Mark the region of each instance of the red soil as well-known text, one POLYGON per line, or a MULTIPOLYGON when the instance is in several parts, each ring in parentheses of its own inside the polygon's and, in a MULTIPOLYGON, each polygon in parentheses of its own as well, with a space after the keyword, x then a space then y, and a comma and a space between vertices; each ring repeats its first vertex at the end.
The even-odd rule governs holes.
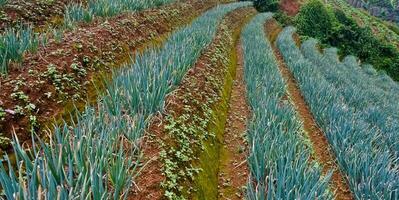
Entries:
POLYGON ((304 131, 305 131, 312 144, 315 154, 313 159, 317 160, 323 166, 323 173, 326 173, 330 170, 334 170, 331 182, 331 188, 335 191, 336 199, 341 200, 347 200, 354 199, 348 186, 347 180, 344 174, 341 173, 335 157, 331 150, 327 139, 322 131, 318 126, 306 102, 303 97, 295 79, 288 67, 287 67, 281 54, 274 44, 275 40, 275 34, 281 31, 281 28, 275 20, 269 20, 265 25, 265 30, 269 37, 269 39, 273 45, 274 52, 279 64, 279 69, 287 85, 288 94, 292 103, 293 103, 300 118, 303 122, 304 131))
POLYGON ((243 186, 245 186, 248 180, 249 172, 246 160, 248 155, 248 145, 245 141, 245 134, 247 129, 246 122, 250 115, 250 111, 246 101, 246 89, 243 77, 244 73, 242 51, 241 45, 238 43, 236 47, 237 53, 237 69, 235 79, 233 83, 232 91, 229 106, 228 118, 227 121, 224 136, 223 146, 221 152, 221 156, 219 170, 219 199, 234 200, 244 199, 245 194, 245 190, 243 190, 243 186))
POLYGON ((280 3, 280 9, 288 15, 290 16, 294 16, 299 12, 300 4, 298 1, 299 0, 281 0, 280 3))
MULTIPOLYGON (((158 9, 151 9, 140 12, 123 14, 105 21, 99 21, 89 24, 84 24, 76 30, 66 33, 61 43, 52 41, 44 48, 40 48, 37 53, 26 55, 21 68, 16 64, 12 64, 10 73, 7 78, 0 78, 0 106, 5 109, 15 110, 15 106, 19 105, 24 107, 26 102, 14 100, 11 96, 16 85, 13 81, 19 80, 25 84, 16 89, 27 94, 29 102, 35 104, 36 108, 33 113, 37 117, 39 124, 47 123, 54 118, 58 119, 64 115, 68 115, 72 108, 72 102, 83 107, 85 97, 92 101, 96 94, 91 80, 96 80, 100 74, 109 74, 111 69, 119 66, 128 61, 131 52, 142 49, 150 42, 155 41, 155 36, 164 36, 180 26, 189 22, 201 13, 219 2, 215 0, 204 1, 196 0, 189 0, 168 5, 158 9), (48 70, 49 63, 54 65, 59 74, 71 74, 76 82, 79 88, 68 87, 64 90, 69 98, 65 100, 57 93, 54 82, 48 77, 42 77, 48 70), (71 63, 78 63, 87 71, 87 75, 79 76, 71 67, 71 63), (82 98, 73 102, 71 96, 75 94, 80 94, 82 98), (53 95, 49 98, 45 95, 49 92, 53 95), (84 58, 89 58, 89 63, 85 62, 84 58)), ((19 116, 7 113, 5 121, 0 121, 0 132, 9 138, 14 131, 22 142, 30 139, 30 129, 29 116, 19 116)), ((45 127, 40 127, 36 131, 40 133, 40 129, 45 127)), ((70 84, 70 81, 64 81, 65 84, 70 84)))

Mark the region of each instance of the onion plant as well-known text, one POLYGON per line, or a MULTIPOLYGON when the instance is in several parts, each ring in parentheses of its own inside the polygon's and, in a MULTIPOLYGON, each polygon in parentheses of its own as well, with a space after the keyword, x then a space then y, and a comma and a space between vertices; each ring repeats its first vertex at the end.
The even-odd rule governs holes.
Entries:
MULTIPOLYGON (((386 134, 378 129, 374 124, 370 124, 361 111, 363 109, 354 107, 345 95, 349 95, 344 92, 345 87, 351 88, 353 84, 357 85, 360 83, 346 83, 341 86, 335 85, 331 76, 322 71, 324 67, 322 63, 314 63, 304 57, 291 36, 296 29, 287 26, 280 34, 277 40, 278 46, 288 66, 293 73, 312 112, 318 124, 323 130, 336 156, 341 169, 347 174, 349 181, 350 188, 357 199, 399 199, 399 169, 397 164, 398 160, 386 146, 381 144, 381 139, 385 140, 386 134)), ((364 97, 359 96, 359 91, 352 90, 353 94, 349 99, 361 99, 364 97)), ((340 68, 333 65, 335 68, 328 70, 340 72, 340 68)), ((347 77, 347 75, 340 73, 340 76, 347 77)), ((369 109, 370 115, 372 115, 373 110, 369 109)), ((379 116, 377 115, 375 120, 379 120, 379 116)), ((370 102, 364 102, 366 106, 370 102)), ((347 63, 345 66, 349 67, 347 63)))
POLYGON ((0 35, 0 75, 8 73, 8 65, 10 61, 21 62, 23 57, 23 54, 27 51, 34 51, 38 50, 40 38, 38 34, 34 33, 34 32, 31 26, 23 26, 23 24, 20 28, 16 29, 9 29, 4 32, 3 35, 0 35))
POLYGON ((123 70, 115 71, 112 80, 106 83, 106 91, 104 96, 99 97, 97 107, 89 106, 71 122, 56 126, 47 143, 39 139, 33 141, 33 147, 29 150, 23 149, 16 138, 12 144, 16 153, 17 171, 13 170, 10 159, 5 155, 4 161, 9 165, 0 167, 0 183, 6 197, 11 199, 122 199, 126 197, 133 180, 138 174, 139 154, 137 153, 139 149, 138 142, 141 137, 151 115, 162 110, 165 96, 175 88, 186 72, 199 56, 203 48, 211 42, 215 34, 217 26, 225 14, 237 8, 250 5, 250 2, 240 2, 219 6, 210 10, 197 19, 190 25, 175 32, 160 49, 150 48, 134 58, 123 70))
POLYGON ((253 116, 249 122, 248 131, 248 136, 250 147, 250 154, 248 160, 250 172, 250 179, 248 184, 247 199, 332 199, 332 194, 328 189, 328 185, 331 175, 330 171, 324 178, 321 171, 322 170, 318 163, 310 159, 312 146, 307 144, 302 125, 291 102, 283 98, 287 95, 287 90, 285 82, 280 73, 277 62, 270 44, 266 38, 263 26, 266 20, 272 17, 272 13, 267 13, 256 16, 245 28, 242 34, 242 41, 244 56, 245 77, 247 92, 247 97, 253 116))
POLYGON ((66 7, 65 18, 67 24, 72 24, 75 22, 85 21, 87 22, 92 20, 95 16, 106 17, 110 17, 114 16, 123 12, 132 11, 138 11, 149 8, 155 7, 169 3, 175 0, 145 0, 147 1, 139 0, 88 0, 87 5, 79 4, 71 4, 66 7))
POLYGON ((352 108, 357 115, 361 116, 365 122, 369 123, 371 127, 375 127, 378 132, 381 132, 382 136, 376 143, 376 145, 385 145, 387 150, 391 151, 395 158, 399 158, 399 133, 399 105, 397 101, 399 94, 395 92, 397 84, 392 84, 388 80, 380 85, 371 83, 375 83, 375 76, 371 76, 365 73, 354 56, 349 56, 345 57, 342 63, 338 61, 337 57, 330 59, 332 54, 328 53, 325 57, 316 48, 317 41, 313 39, 304 42, 302 46, 302 51, 305 57, 319 67, 317 68, 330 84, 334 85, 338 92, 340 92, 344 98, 345 103, 352 108))
POLYGON ((66 6, 64 16, 64 25, 57 30, 51 29, 48 33, 38 34, 33 32, 32 27, 28 26, 22 26, 18 29, 12 29, 8 30, 0 36, 0 75, 8 74, 8 64, 15 61, 18 62, 22 61, 24 53, 28 51, 36 51, 40 44, 45 45, 49 37, 53 37, 56 41, 60 41, 62 38, 62 34, 65 29, 73 27, 78 22, 91 22, 95 16, 110 17, 120 14, 123 12, 134 11, 139 11, 145 9, 160 6, 174 1, 176 0, 99 0, 89 0, 86 6, 82 4, 74 2, 66 6))

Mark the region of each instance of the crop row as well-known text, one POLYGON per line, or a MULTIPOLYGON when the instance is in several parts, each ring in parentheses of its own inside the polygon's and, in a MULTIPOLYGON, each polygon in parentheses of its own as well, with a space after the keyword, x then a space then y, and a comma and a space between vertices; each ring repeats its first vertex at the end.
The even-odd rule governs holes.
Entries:
MULTIPOLYGON (((288 66, 293 73, 310 108, 318 124, 325 133, 336 156, 341 169, 347 174, 349 181, 350 188, 357 199, 399 199, 399 178, 397 160, 386 146, 390 145, 382 145, 380 140, 387 142, 385 133, 379 131, 374 125, 367 122, 367 117, 372 117, 373 112, 365 117, 359 104, 357 109, 348 103, 356 104, 355 102, 363 97, 358 95, 357 91, 345 88, 352 88, 352 83, 345 83, 340 87, 336 87, 335 82, 339 85, 339 79, 334 79, 323 72, 323 65, 312 62, 304 57, 292 38, 294 28, 288 27, 282 31, 278 38, 277 44, 288 66), (349 95, 348 90, 354 93, 350 96, 344 96, 349 95)), ((378 121, 380 116, 376 115, 374 119, 369 118, 369 120, 378 121)), ((339 68, 332 70, 330 66, 330 71, 339 70, 339 68)), ((375 111, 377 109, 373 108, 368 111, 375 111)), ((341 73, 340 76, 347 77, 341 73)))
MULTIPOLYGON (((327 56, 323 56, 316 48, 317 41, 313 39, 303 42, 302 51, 305 58, 317 65, 319 70, 326 80, 336 88, 343 96, 343 101, 352 109, 355 114, 361 116, 364 121, 371 127, 375 127, 375 130, 381 134, 380 141, 376 142, 376 145, 386 145, 386 149, 390 151, 395 158, 399 158, 399 142, 395 139, 399 137, 399 105, 397 104, 398 94, 398 85, 389 80, 384 79, 381 85, 375 84, 374 79, 374 75, 365 73, 358 63, 355 57, 351 56, 346 57, 343 63, 339 62, 334 49, 328 49, 327 56)), ((368 70, 373 69, 372 66, 367 68, 368 70)))
POLYGON ((328 185, 331 174, 330 172, 323 178, 320 165, 316 162, 311 160, 312 147, 306 141, 302 125, 291 102, 283 99, 287 94, 287 90, 285 82, 280 73, 277 62, 270 44, 266 38, 263 27, 265 20, 270 19, 272 15, 272 13, 260 14, 250 23, 245 28, 242 34, 242 41, 244 56, 245 78, 248 92, 247 97, 253 115, 248 127, 248 135, 250 147, 250 154, 248 160, 249 167, 251 173, 247 197, 249 199, 332 199, 332 194, 328 189, 328 185))
POLYGON ((35 199, 57 197, 61 199, 81 198, 106 199, 117 199, 121 196, 126 196, 133 179, 138 175, 136 170, 139 162, 137 141, 141 137, 149 119, 152 114, 163 109, 163 102, 165 97, 180 81, 188 69, 198 57, 201 51, 212 39, 219 21, 227 13, 237 8, 249 5, 249 2, 241 2, 216 7, 194 21, 191 25, 177 31, 166 41, 164 46, 159 49, 149 49, 137 56, 123 69, 114 73, 112 81, 106 83, 106 95, 99 98, 97 107, 88 106, 83 113, 78 115, 77 120, 70 124, 65 123, 56 127, 48 142, 44 142, 38 139, 30 150, 23 149, 16 138, 13 146, 16 153, 17 171, 12 170, 11 161, 7 158, 9 172, 3 166, 0 170, 0 182, 6 197, 10 199, 35 199))
POLYGON ((90 22, 96 17, 111 17, 127 11, 138 11, 149 8, 160 6, 174 1, 176 0, 145 0, 147 1, 139 0, 90 0, 85 4, 79 4, 73 3, 67 6, 64 17, 65 23, 67 25, 72 25, 76 22, 90 22))
POLYGON ((132 2, 131 0, 89 0, 86 5, 76 3, 72 3, 67 6, 64 15, 63 27, 55 28, 49 28, 48 32, 40 33, 35 33, 32 26, 28 25, 23 25, 18 28, 7 29, 0 37, 0 76, 8 73, 8 66, 10 62, 21 62, 23 59, 23 55, 27 52, 34 52, 41 46, 45 46, 51 38, 58 42, 62 40, 63 32, 67 29, 71 29, 79 22, 91 22, 96 17, 111 17, 129 11, 137 11, 166 4, 175 0, 136 0, 132 2))

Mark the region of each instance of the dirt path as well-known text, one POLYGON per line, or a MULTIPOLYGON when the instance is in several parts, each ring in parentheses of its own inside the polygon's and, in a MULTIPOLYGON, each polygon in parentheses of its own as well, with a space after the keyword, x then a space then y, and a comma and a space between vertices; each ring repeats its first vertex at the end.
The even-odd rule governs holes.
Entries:
POLYGON ((246 123, 250 113, 246 100, 245 93, 246 95, 246 89, 243 76, 244 71, 243 66, 242 49, 240 44, 238 43, 236 47, 237 55, 237 66, 235 78, 232 89, 229 105, 229 110, 224 135, 224 139, 220 153, 219 174, 219 199, 233 200, 244 199, 245 191, 242 187, 246 185, 248 178, 248 174, 249 174, 246 160, 248 153, 247 143, 245 141, 246 127, 246 123))
POLYGON ((286 65, 281 54, 275 44, 276 33, 281 32, 281 27, 277 26, 275 20, 269 20, 265 26, 265 30, 271 41, 275 55, 279 64, 279 69, 287 85, 288 94, 292 103, 293 103, 300 118, 303 122, 303 126, 306 133, 311 142, 315 154, 315 158, 323 167, 323 173, 326 173, 333 168, 334 172, 332 178, 331 188, 335 190, 336 200, 348 200, 353 198, 345 178, 343 174, 340 171, 335 158, 329 147, 328 141, 321 129, 318 126, 311 112, 304 99, 293 75, 286 65), (268 34, 268 32, 273 34, 268 34))

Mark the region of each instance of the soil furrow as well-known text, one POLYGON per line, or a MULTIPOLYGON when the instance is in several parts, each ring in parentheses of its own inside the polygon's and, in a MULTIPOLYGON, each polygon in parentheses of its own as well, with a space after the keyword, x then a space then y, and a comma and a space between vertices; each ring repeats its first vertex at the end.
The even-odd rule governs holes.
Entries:
POLYGON ((246 101, 246 89, 243 75, 244 71, 243 64, 242 49, 240 43, 237 43, 236 48, 236 54, 237 66, 230 99, 228 115, 224 135, 220 156, 219 171, 219 199, 233 200, 236 199, 243 199, 245 192, 244 187, 247 183, 249 174, 246 160, 248 155, 248 148, 245 140, 246 134, 246 122, 250 115, 250 111, 246 101))
POLYGON ((175 195, 188 196, 192 199, 217 199, 218 189, 219 153, 223 139, 223 134, 227 116, 227 104, 229 99, 234 77, 235 65, 231 59, 240 29, 247 20, 257 12, 252 8, 242 8, 228 14, 220 25, 213 41, 203 52, 191 70, 187 73, 179 87, 166 98, 165 102, 166 108, 164 113, 153 117, 145 136, 141 142, 144 158, 142 163, 148 163, 142 170, 135 182, 136 189, 129 199, 162 199, 165 191, 161 184, 168 182, 164 172, 166 166, 165 158, 177 165, 171 172, 178 176, 176 189, 168 189, 175 195), (188 160, 182 161, 174 155, 178 152, 183 152, 189 148, 188 160), (190 142, 182 144, 176 135, 180 135, 186 139, 189 138, 190 142), (169 127, 173 124, 175 132, 171 133, 169 127), (191 173, 195 178, 191 180, 191 173), (191 133, 186 134, 185 130, 191 133), (167 155, 162 156, 161 152, 167 155), (182 118, 186 121, 181 122, 182 118))
POLYGON ((19 66, 14 66, 6 79, 0 78, 0 106, 7 111, 5 119, 0 121, 0 134, 10 138, 14 131, 22 142, 30 139, 30 131, 35 130, 38 134, 50 120, 69 116, 69 112, 74 111, 74 105, 82 109, 86 102, 94 103, 98 94, 95 85, 100 86, 104 78, 109 80, 111 71, 129 61, 131 52, 139 51, 150 44, 154 45, 164 38, 172 31, 189 22, 204 11, 221 2, 214 0, 205 1, 195 0, 189 1, 176 3, 156 9, 151 9, 135 13, 127 13, 110 19, 105 22, 98 22, 84 25, 76 30, 65 34, 63 41, 59 43, 52 41, 45 47, 39 49, 37 53, 25 55, 25 61, 19 66), (35 121, 31 122, 33 116, 35 121), (19 112, 22 108, 23 113, 19 112))
POLYGON ((288 95, 296 110, 300 118, 303 122, 304 131, 305 131, 312 144, 315 158, 313 158, 322 164, 323 169, 323 173, 327 173, 330 170, 334 170, 331 183, 331 188, 335 191, 336 199, 341 200, 345 200, 354 199, 348 186, 347 180, 343 174, 340 171, 339 167, 336 162, 336 159, 330 149, 328 141, 321 129, 318 126, 311 112, 304 99, 293 75, 285 64, 284 60, 275 44, 275 40, 281 29, 277 22, 273 19, 266 22, 265 27, 265 31, 272 45, 274 53, 279 64, 279 69, 287 85, 288 95))

